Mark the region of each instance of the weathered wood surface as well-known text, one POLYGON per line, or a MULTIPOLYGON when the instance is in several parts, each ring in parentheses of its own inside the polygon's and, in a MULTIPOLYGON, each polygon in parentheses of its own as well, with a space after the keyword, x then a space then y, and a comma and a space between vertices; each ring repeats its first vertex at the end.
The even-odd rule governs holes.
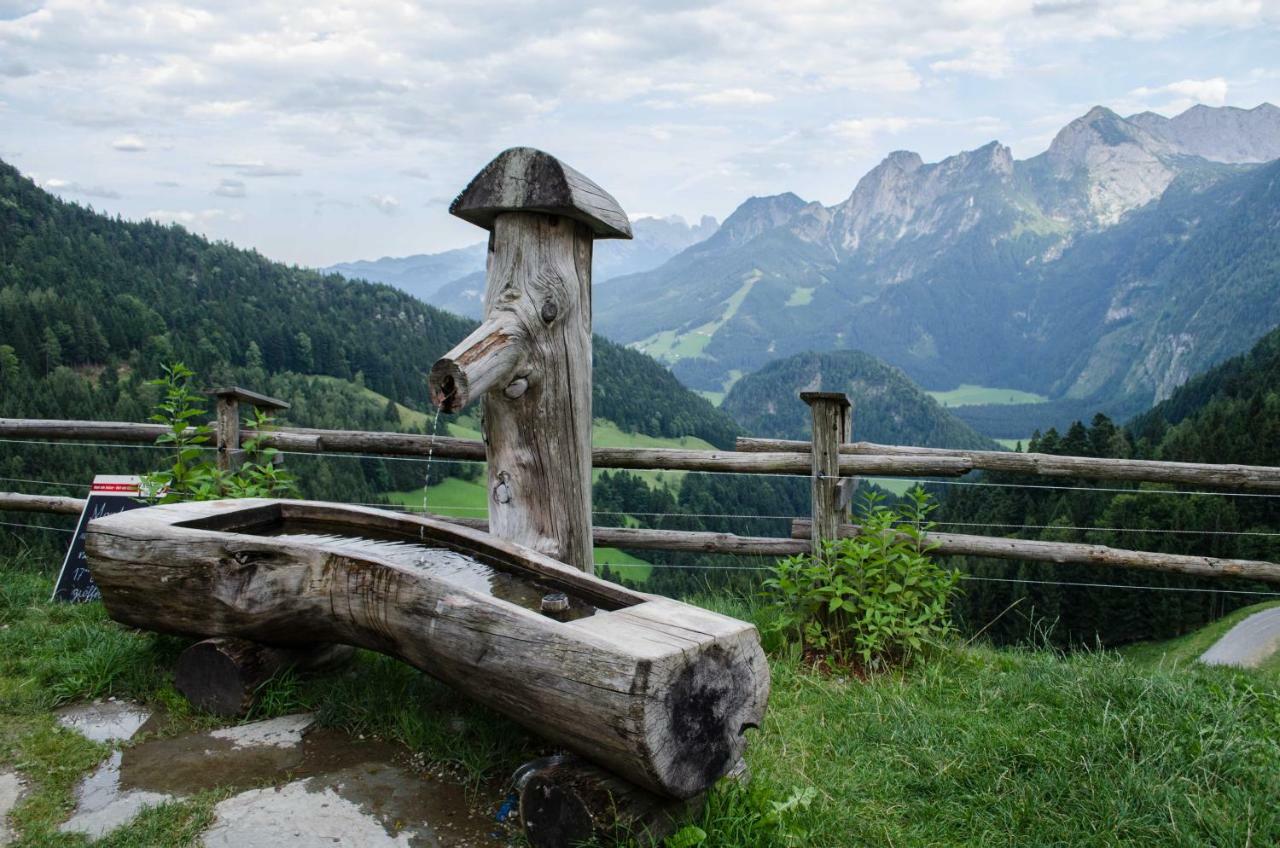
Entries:
POLYGON ((455 411, 478 399, 483 401, 482 425, 486 447, 491 532, 588 571, 591 567, 590 522, 591 484, 591 326, 590 303, 592 236, 586 225, 566 218, 510 211, 494 220, 485 296, 485 323, 433 366, 430 377, 433 400, 445 411, 455 411))
POLYGON ((0 511, 37 512, 76 515, 82 513, 86 500, 62 496, 37 495, 22 493, 0 492, 0 511))
POLYGON ((628 216, 610 194, 582 174, 545 152, 527 147, 515 147, 502 152, 483 169, 451 204, 449 213, 491 231, 499 214, 514 211, 541 212, 572 219, 587 225, 595 238, 632 238, 632 232, 628 216))
POLYGON ((216 395, 216 416, 214 428, 218 468, 223 471, 235 471, 243 464, 245 453, 240 447, 241 441, 241 428, 239 400, 235 395, 229 392, 224 392, 216 395))
POLYGON ((297 501, 243 500, 164 505, 91 521, 85 544, 89 561, 110 616, 130 626, 203 637, 228 636, 281 645, 340 643, 377 650, 414 665, 559 744, 653 792, 683 798, 699 793, 738 762, 746 743, 745 729, 759 725, 768 695, 768 669, 753 626, 714 613, 605 582, 537 552, 458 525, 374 509, 297 501), (248 530, 282 520, 316 522, 351 535, 389 533, 455 550, 500 568, 527 574, 600 608, 598 614, 564 623, 414 568, 334 545, 249 534, 248 530))
POLYGON ((208 394, 216 398, 232 400, 238 403, 242 402, 261 409, 273 411, 282 411, 287 410, 292 406, 284 400, 269 396, 238 386, 230 386, 209 390, 208 394))
MULTIPOLYGON (((915 460, 930 457, 950 459, 966 464, 968 469, 1035 475, 1054 478, 1074 478, 1205 486, 1253 491, 1280 491, 1280 468, 1231 464, 1214 464, 1066 456, 1032 453, 943 449, 886 445, 868 442, 850 442, 840 446, 842 459, 858 456, 899 457, 915 460)), ((736 444, 738 452, 775 454, 788 452, 807 454, 811 447, 806 441, 738 437, 736 444)))
POLYGON ((632 237, 627 216, 612 197, 582 175, 542 151, 513 147, 493 159, 452 203, 450 213, 490 230, 483 324, 434 364, 428 378, 433 402, 444 412, 455 412, 480 399, 483 403, 482 426, 486 448, 491 532, 588 571, 592 569, 591 532, 592 406, 591 291, 593 239, 632 237))
POLYGON ((522 830, 532 848, 561 848, 574 845, 626 843, 641 846, 661 846, 664 839, 699 812, 705 801, 705 792, 686 799, 674 799, 649 792, 572 755, 555 755, 525 764, 514 775, 513 782, 519 801, 519 819, 522 830))
POLYGON ((76 420, 21 419, 0 418, 0 437, 68 441, 110 441, 130 443, 152 443, 169 429, 163 425, 142 423, 76 420))
MULTIPOLYGON (((638 550, 653 550, 769 556, 788 556, 811 551, 807 542, 786 538, 740 536, 730 533, 594 526, 592 530, 593 544, 599 547, 614 547, 638 550)), ((488 530, 488 519, 432 515, 436 519, 480 530, 488 530)))
POLYGON ((319 672, 336 668, 349 661, 354 655, 354 648, 344 645, 273 646, 231 637, 218 637, 201 641, 189 647, 180 655, 175 669, 174 686, 192 704, 199 709, 225 717, 242 717, 254 703, 259 688, 277 673, 289 669, 308 672, 319 672))
POLYGON ((844 393, 816 392, 802 392, 799 397, 810 407, 812 423, 811 466, 811 543, 813 551, 821 555, 823 542, 837 540, 839 528, 846 521, 848 512, 842 496, 846 490, 841 487, 839 446, 851 439, 850 402, 844 393))
MULTIPOLYGON (((1120 567, 1214 577, 1237 577, 1280 583, 1280 564, 1254 560, 1231 559, 1118 549, 1100 545, 930 532, 926 540, 935 546, 930 551, 931 555, 946 556, 961 555, 1056 563, 1120 567)), ((807 520, 797 520, 792 523, 792 538, 803 539, 809 536, 811 529, 807 520)), ((857 535, 857 525, 844 525, 839 529, 842 536, 857 535)))

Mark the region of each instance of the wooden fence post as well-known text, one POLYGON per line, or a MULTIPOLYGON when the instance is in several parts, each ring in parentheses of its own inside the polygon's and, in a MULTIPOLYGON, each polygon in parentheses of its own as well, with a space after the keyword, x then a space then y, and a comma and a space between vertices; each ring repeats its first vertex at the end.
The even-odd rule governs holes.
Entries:
POLYGON ((500 154, 476 176, 450 207, 450 213, 490 230, 485 299, 485 319, 480 327, 434 364, 429 377, 433 402, 444 412, 455 412, 480 399, 488 470, 490 532, 590 572, 594 569, 591 530, 591 440, 592 418, 591 349, 591 273, 593 242, 595 238, 631 238, 631 228, 625 213, 605 190, 548 154, 528 148, 513 148, 500 154))
POLYGON ((855 482, 853 478, 840 479, 840 445, 851 440, 851 404, 845 393, 827 392, 802 392, 799 397, 810 407, 812 416, 811 539, 814 556, 821 556, 823 542, 838 539, 841 525, 847 521, 849 502, 855 482))
POLYGON ((212 390, 208 393, 216 398, 216 414, 215 433, 218 468, 223 471, 235 471, 243 462, 245 453, 240 448, 241 429, 240 404, 244 402, 253 407, 274 411, 285 411, 291 406, 287 402, 238 387, 233 386, 212 390))

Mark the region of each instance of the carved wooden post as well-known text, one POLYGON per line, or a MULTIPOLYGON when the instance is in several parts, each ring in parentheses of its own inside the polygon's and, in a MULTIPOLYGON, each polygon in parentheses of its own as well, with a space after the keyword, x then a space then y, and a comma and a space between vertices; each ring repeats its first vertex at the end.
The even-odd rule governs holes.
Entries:
POLYGON ((477 175, 450 207, 450 213, 490 230, 484 323, 433 366, 429 379, 433 402, 445 412, 455 412, 483 398, 482 422, 488 466, 490 532, 591 572, 593 566, 591 531, 591 268, 593 239, 632 237, 627 215, 606 191, 548 154, 528 148, 513 148, 500 154, 477 175))
POLYGON ((240 448, 240 405, 242 401, 253 407, 274 411, 285 411, 291 406, 287 402, 238 387, 233 386, 212 390, 208 393, 216 397, 216 416, 215 433, 218 467, 224 471, 234 471, 243 463, 244 453, 240 448))
POLYGON ((811 507, 812 515, 811 538, 814 555, 820 556, 823 542, 838 539, 840 526, 847 521, 848 507, 855 481, 851 478, 842 480, 839 473, 840 445, 851 440, 851 403, 844 393, 822 392, 802 392, 799 397, 810 406, 812 418, 812 462, 811 507))

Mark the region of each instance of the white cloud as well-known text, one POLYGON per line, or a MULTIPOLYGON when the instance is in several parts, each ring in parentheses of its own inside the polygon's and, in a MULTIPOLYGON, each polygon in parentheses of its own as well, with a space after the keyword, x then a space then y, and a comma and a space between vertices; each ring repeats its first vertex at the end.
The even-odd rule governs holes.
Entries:
POLYGON ((246 194, 245 184, 242 180, 234 179, 222 179, 217 187, 212 191, 216 195, 231 198, 243 198, 246 194))
POLYGON ((1227 80, 1221 76, 1208 79, 1186 79, 1153 88, 1144 86, 1137 88, 1130 92, 1130 96, 1146 101, 1170 97, 1180 101, 1187 101, 1212 106, 1221 106, 1226 102, 1229 86, 1227 80))
POLYGON ((695 96, 690 100, 694 103, 706 105, 756 105, 770 103, 776 99, 773 95, 748 88, 728 88, 695 96))
POLYGON ((217 161, 210 163, 212 167, 233 170, 239 177, 254 178, 285 177, 299 176, 302 172, 296 168, 273 165, 260 161, 217 161))
POLYGON ((115 190, 99 185, 88 185, 58 178, 49 178, 42 183, 44 187, 59 194, 66 194, 107 199, 118 199, 122 196, 115 190))
POLYGON ((145 218, 161 223, 174 223, 186 226, 206 226, 222 220, 226 220, 234 222, 241 220, 242 216, 238 213, 228 213, 225 209, 215 208, 209 208, 197 211, 185 210, 170 210, 158 209, 147 212, 145 218))
POLYGON ((147 150, 147 146, 143 140, 136 135, 125 135, 115 139, 111 145, 113 149, 122 152, 142 152, 147 150))
POLYGON ((850 119, 834 122, 827 127, 836 136, 855 141, 866 141, 880 134, 896 134, 914 128, 937 125, 940 121, 936 118, 901 116, 881 116, 850 119))
POLYGON ((385 214, 394 214, 400 209, 400 202, 395 196, 388 194, 374 194, 367 197, 367 201, 379 211, 385 214))

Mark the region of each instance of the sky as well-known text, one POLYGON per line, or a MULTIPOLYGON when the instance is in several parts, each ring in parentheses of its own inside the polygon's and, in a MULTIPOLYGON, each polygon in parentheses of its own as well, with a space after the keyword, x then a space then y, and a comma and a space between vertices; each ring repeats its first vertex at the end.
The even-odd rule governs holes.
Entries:
POLYGON ((1022 159, 1043 151, 1057 130, 1098 103, 1124 114, 1150 109, 1170 116, 1196 103, 1246 107, 1280 99, 1280 0, 734 0, 730 2, 452 2, 219 0, 209 3, 0 0, 0 157, 65 199, 128 218, 170 221, 284 261, 310 266, 442 250, 479 241, 481 231, 448 215, 448 203, 483 165, 505 147, 528 144, 551 152, 610 191, 633 218, 645 215, 726 216, 748 196, 791 192, 832 205, 848 196, 860 176, 892 150, 913 149, 930 161, 998 139, 1022 159))

